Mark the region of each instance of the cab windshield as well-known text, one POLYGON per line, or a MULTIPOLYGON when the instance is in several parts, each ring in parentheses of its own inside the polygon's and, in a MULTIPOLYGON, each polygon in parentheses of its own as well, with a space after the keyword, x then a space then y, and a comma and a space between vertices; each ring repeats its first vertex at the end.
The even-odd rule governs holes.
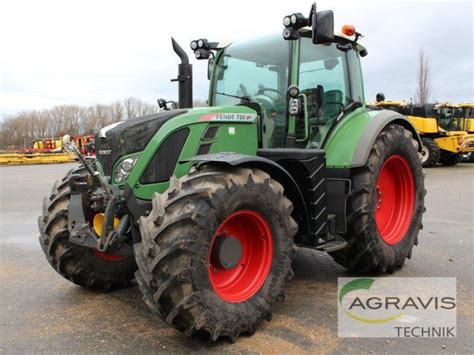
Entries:
POLYGON ((458 130, 463 130, 463 119, 465 118, 466 112, 462 108, 454 107, 444 107, 437 110, 438 115, 438 123, 440 127, 444 129, 449 131, 458 130))
POLYGON ((227 105, 234 105, 241 102, 240 97, 246 97, 251 99, 258 95, 264 94, 274 98, 285 96, 286 89, 288 84, 289 50, 289 42, 282 40, 281 35, 273 35, 267 37, 255 39, 239 43, 234 43, 226 48, 217 66, 217 80, 214 94, 215 96, 214 101, 216 106, 227 105))
POLYGON ((220 57, 214 72, 216 79, 213 95, 213 104, 217 106, 230 105, 236 105, 246 101, 252 101, 258 103, 262 109, 263 123, 263 137, 264 146, 269 147, 282 146, 284 141, 286 114, 286 91, 289 85, 288 74, 290 51, 290 42, 283 40, 282 35, 278 34, 229 45, 220 57))
POLYGON ((296 64, 290 62, 292 48, 296 51, 298 47, 293 47, 290 41, 285 41, 280 33, 266 37, 229 45, 219 57, 213 74, 215 78, 211 103, 216 106, 233 105, 251 102, 258 103, 262 114, 262 144, 264 148, 274 148, 285 147, 286 135, 288 127, 287 102, 286 93, 291 81, 298 84, 301 93, 305 98, 308 130, 306 130, 304 119, 298 117, 295 123, 294 131, 297 147, 321 148, 336 119, 348 103, 354 100, 363 102, 360 68, 358 56, 355 50, 342 51, 336 43, 315 46, 307 33, 300 38, 298 70, 293 73, 294 78, 289 78, 289 67, 296 64), (348 68, 352 66, 353 70, 349 72, 348 68), (303 135, 304 139, 297 139, 303 135))

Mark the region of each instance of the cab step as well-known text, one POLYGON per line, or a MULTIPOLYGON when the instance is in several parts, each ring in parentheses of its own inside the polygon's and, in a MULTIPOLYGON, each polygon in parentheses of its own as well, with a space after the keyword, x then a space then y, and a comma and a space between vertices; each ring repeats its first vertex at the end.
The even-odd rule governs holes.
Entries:
POLYGON ((341 249, 345 248, 347 246, 347 242, 340 236, 335 234, 334 239, 333 239, 322 244, 316 247, 317 250, 328 252, 332 252, 341 249))

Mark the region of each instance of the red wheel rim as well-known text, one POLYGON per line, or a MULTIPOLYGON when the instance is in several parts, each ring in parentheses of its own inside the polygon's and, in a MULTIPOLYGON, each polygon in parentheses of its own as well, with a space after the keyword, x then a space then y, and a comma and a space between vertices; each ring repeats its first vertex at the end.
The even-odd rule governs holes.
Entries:
POLYGON ((377 194, 378 199, 375 211, 375 219, 378 232, 384 242, 391 245, 399 243, 408 231, 413 215, 415 196, 414 180, 412 171, 406 159, 399 155, 394 155, 385 161, 379 174, 376 185, 377 194))
POLYGON ((250 298, 257 293, 267 278, 272 263, 273 247, 273 241, 271 231, 269 226, 265 219, 257 212, 250 210, 241 210, 232 214, 224 220, 217 230, 212 240, 208 258, 208 270, 211 284, 217 295, 222 299, 228 302, 235 303, 242 302, 250 298), (240 260, 234 268, 230 269, 225 269, 211 262, 211 257, 217 236, 232 236, 238 239, 242 247, 242 255, 240 260))

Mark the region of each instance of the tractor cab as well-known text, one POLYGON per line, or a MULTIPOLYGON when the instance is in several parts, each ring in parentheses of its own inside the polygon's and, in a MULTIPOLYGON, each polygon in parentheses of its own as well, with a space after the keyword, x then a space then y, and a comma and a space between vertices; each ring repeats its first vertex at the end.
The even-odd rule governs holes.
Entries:
POLYGON ((244 42, 233 43, 219 50, 214 61, 211 79, 209 102, 211 106, 248 105, 258 109, 261 119, 262 148, 281 148, 289 146, 303 148, 321 148, 331 126, 347 105, 352 102, 364 102, 358 52, 363 48, 353 49, 348 39, 336 36, 333 43, 313 45, 310 29, 300 29, 300 38, 296 41, 286 41, 279 35, 273 35, 244 42), (294 114, 290 113, 289 103, 292 93, 299 101, 300 108, 294 114))
POLYGON ((436 105, 435 109, 438 120, 440 127, 448 131, 466 131, 467 122, 472 114, 471 112, 472 108, 465 104, 457 104, 445 103, 436 105))
POLYGON ((361 36, 353 26, 344 26, 340 35, 334 35, 333 26, 333 16, 331 11, 316 12, 314 8, 308 19, 299 13, 284 17, 283 37, 276 34, 223 46, 219 43, 201 39, 190 42, 197 59, 209 59, 209 75, 210 81, 209 106, 244 105, 258 111, 260 142, 262 148, 323 148, 331 131, 344 114, 363 106, 364 99, 360 61, 359 57, 367 55, 367 50, 357 42, 361 36), (320 24, 307 27, 314 20, 320 24))

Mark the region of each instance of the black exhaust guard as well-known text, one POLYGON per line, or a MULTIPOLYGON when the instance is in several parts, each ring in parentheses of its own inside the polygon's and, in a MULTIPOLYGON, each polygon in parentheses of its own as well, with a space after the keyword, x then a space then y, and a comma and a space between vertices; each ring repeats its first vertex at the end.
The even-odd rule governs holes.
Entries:
POLYGON ((178 78, 170 80, 173 81, 178 81, 179 97, 179 108, 192 108, 193 104, 193 97, 192 74, 192 64, 190 64, 188 56, 179 44, 172 38, 172 43, 173 49, 178 56, 179 56, 181 60, 181 64, 178 65, 178 78))

